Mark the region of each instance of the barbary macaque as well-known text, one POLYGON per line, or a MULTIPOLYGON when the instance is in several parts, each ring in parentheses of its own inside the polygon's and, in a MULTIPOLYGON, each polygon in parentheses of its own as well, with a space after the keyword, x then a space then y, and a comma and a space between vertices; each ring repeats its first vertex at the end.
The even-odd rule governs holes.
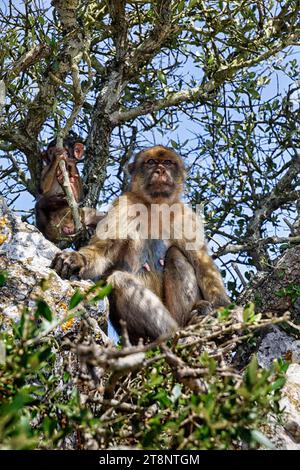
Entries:
POLYGON ((194 321, 198 314, 207 313, 210 309, 228 305, 230 301, 226 293, 221 276, 207 250, 200 218, 180 200, 186 175, 182 158, 172 150, 160 145, 138 152, 129 169, 131 180, 130 190, 114 201, 107 215, 97 226, 96 234, 88 245, 75 252, 61 252, 53 259, 52 266, 64 279, 77 272, 81 278, 104 278, 113 288, 110 298, 110 319, 119 333, 121 320, 125 321, 129 337, 132 343, 137 343, 140 338, 153 340, 163 335, 169 335, 179 327, 183 327, 194 321), (188 235, 181 227, 188 227, 188 235))
MULTIPOLYGON (((44 154, 44 159, 47 165, 42 169, 40 188, 40 195, 36 204, 36 222, 37 226, 47 239, 57 244, 64 240, 70 241, 75 234, 75 226, 71 210, 68 204, 63 187, 63 175, 59 165, 61 160, 65 162, 72 192, 77 203, 81 201, 83 194, 82 182, 76 165, 83 155, 84 151, 84 145, 76 140, 72 135, 63 140, 64 149, 56 147, 56 140, 52 141, 48 146, 47 150, 44 154)), ((95 228, 98 222, 103 218, 105 214, 97 211, 93 208, 83 207, 78 209, 82 224, 87 228, 95 228)))

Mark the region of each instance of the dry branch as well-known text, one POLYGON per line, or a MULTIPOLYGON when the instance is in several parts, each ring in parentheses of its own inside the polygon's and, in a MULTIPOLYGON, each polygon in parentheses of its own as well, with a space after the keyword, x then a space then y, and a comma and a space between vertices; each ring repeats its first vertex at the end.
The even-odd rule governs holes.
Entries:
POLYGON ((64 161, 60 161, 59 165, 61 172, 62 170, 63 178, 63 187, 66 197, 69 206, 71 210, 76 232, 78 232, 82 229, 82 225, 78 209, 78 205, 75 199, 71 186, 68 173, 66 169, 66 166, 64 161))

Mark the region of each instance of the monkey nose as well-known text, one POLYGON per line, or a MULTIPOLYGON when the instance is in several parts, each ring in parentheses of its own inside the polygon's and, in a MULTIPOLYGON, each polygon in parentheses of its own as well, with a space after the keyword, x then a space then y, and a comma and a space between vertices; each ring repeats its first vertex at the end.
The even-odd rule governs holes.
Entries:
POLYGON ((154 173, 159 174, 157 175, 161 175, 165 173, 165 168, 163 166, 159 166, 155 169, 154 173))

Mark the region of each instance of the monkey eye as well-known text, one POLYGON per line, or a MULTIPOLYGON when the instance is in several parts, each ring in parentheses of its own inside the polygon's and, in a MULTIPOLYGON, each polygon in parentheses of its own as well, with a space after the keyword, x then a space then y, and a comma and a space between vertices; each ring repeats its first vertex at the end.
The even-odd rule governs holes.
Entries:
POLYGON ((175 163, 171 160, 164 160, 163 163, 163 165, 168 166, 170 166, 174 164, 175 163))
POLYGON ((151 166, 156 164, 156 161, 154 159, 150 159, 145 162, 145 163, 150 166, 151 166))

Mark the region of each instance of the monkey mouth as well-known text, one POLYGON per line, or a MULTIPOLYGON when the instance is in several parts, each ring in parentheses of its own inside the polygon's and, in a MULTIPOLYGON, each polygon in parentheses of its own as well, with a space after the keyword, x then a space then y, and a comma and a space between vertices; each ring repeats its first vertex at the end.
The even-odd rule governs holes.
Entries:
POLYGON ((154 173, 151 177, 150 181, 150 185, 171 186, 173 185, 173 183, 170 177, 166 174, 160 174, 154 173))
POLYGON ((75 228, 73 227, 66 226, 62 228, 62 233, 66 235, 74 235, 75 233, 75 228))
POLYGON ((163 182, 159 181, 155 181, 153 182, 149 182, 151 183, 147 186, 147 190, 152 194, 164 194, 172 192, 174 189, 174 184, 169 181, 163 182))
POLYGON ((174 186, 171 182, 163 183, 164 184, 160 183, 154 182, 156 183, 149 184, 147 188, 147 191, 149 195, 150 195, 152 199, 163 198, 167 198, 167 199, 171 197, 174 191, 174 186))

